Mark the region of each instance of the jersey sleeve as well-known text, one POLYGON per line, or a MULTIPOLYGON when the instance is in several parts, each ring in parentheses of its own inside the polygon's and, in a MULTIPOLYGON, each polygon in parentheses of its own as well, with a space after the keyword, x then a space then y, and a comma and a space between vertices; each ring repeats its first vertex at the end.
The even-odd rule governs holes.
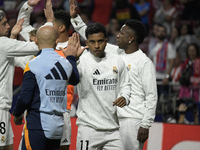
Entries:
POLYGON ((73 56, 67 56, 67 59, 71 64, 73 68, 72 71, 72 73, 69 80, 69 84, 73 85, 77 85, 79 82, 79 75, 78 70, 76 64, 76 58, 73 56))
POLYGON ((33 10, 33 7, 32 7, 27 4, 29 2, 25 2, 21 8, 19 12, 17 20, 22 19, 20 18, 24 18, 24 21, 22 27, 23 27, 21 32, 20 33, 21 36, 27 41, 29 41, 30 38, 29 33, 31 31, 34 29, 30 24, 30 17, 33 10))
POLYGON ((73 27, 74 27, 75 31, 78 32, 86 41, 85 31, 87 27, 87 26, 83 21, 79 15, 78 14, 76 18, 71 18, 71 22, 73 27))
POLYGON ((0 40, 1 50, 5 52, 8 58, 9 57, 17 57, 30 55, 34 55, 38 53, 38 46, 33 42, 17 41, 19 40, 14 39, 10 39, 6 37, 0 37, 0 40))
POLYGON ((18 97, 16 105, 14 109, 13 115, 17 117, 21 116, 31 103, 35 88, 37 85, 36 81, 35 76, 30 70, 28 66, 28 65, 27 63, 25 70, 25 72, 23 78, 22 86, 19 97, 18 97))
POLYGON ((156 73, 155 68, 152 62, 151 63, 150 60, 146 63, 145 63, 143 68, 141 69, 140 74, 141 79, 142 83, 142 86, 145 94, 144 105, 145 110, 144 117, 143 117, 141 126, 145 128, 149 128, 150 127, 152 122, 154 121, 156 108, 157 102, 157 94, 156 73))

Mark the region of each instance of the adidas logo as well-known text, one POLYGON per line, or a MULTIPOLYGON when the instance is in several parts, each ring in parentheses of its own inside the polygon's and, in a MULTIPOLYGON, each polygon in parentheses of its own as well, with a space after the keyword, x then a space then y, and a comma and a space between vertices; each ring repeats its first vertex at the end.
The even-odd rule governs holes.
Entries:
POLYGON ((52 74, 52 75, 50 73, 44 77, 48 80, 52 80, 54 76, 54 78, 57 80, 61 80, 61 79, 65 80, 69 80, 68 79, 67 75, 64 69, 60 63, 59 62, 55 63, 55 67, 54 67, 50 70, 52 74), (58 70, 60 72, 60 76, 58 72, 58 70), (52 76, 53 75, 53 77, 52 76))
POLYGON ((92 74, 95 75, 100 75, 100 73, 98 69, 96 69, 96 71, 92 74))
POLYGON ((61 142, 64 143, 68 142, 68 140, 66 138, 61 142))

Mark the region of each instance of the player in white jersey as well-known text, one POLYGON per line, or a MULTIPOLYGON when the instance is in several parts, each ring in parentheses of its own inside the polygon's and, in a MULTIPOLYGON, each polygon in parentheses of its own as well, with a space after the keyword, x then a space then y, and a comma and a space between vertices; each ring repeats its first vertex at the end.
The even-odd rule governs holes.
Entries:
POLYGON ((118 109, 118 115, 120 123, 120 131, 126 150, 142 150, 144 143, 148 137, 149 131, 151 124, 154 120, 157 101, 157 94, 156 81, 155 68, 152 62, 139 48, 139 44, 142 43, 145 36, 145 29, 143 25, 140 21, 130 19, 126 21, 125 25, 121 28, 120 32, 117 36, 117 44, 120 48, 125 50, 125 54, 121 56, 125 63, 129 72, 130 79, 131 85, 131 90, 130 105, 121 109, 118 109))
POLYGON ((78 65, 78 69, 80 76, 80 81, 77 87, 78 87, 79 100, 77 112, 77 122, 78 128, 77 141, 76 146, 77 150, 97 150, 101 149, 110 150, 122 150, 124 149, 119 132, 119 127, 117 113, 117 106, 122 107, 129 103, 130 89, 128 73, 125 67, 125 65, 122 59, 116 55, 109 54, 104 51, 107 43, 107 37, 105 28, 102 24, 98 23, 92 23, 87 27, 86 32, 86 38, 87 36, 86 44, 89 48, 89 52, 87 52, 80 57, 78 65))
MULTIPOLYGON (((11 115, 10 117, 9 109, 11 108, 12 100, 13 81, 14 73, 14 69, 15 65, 14 61, 14 57, 24 56, 28 55, 35 54, 38 52, 38 48, 34 43, 18 41, 14 39, 10 39, 5 36, 8 36, 10 25, 9 27, 7 20, 6 15, 1 9, 0 12, 0 53, 1 57, 0 62, 0 111, 0 149, 14 150, 13 149, 13 133, 10 121, 11 115)), ((17 24, 13 27, 13 31, 14 30, 22 29, 19 27, 23 24, 23 19, 22 19, 17 22, 17 24)))
MULTIPOLYGON (((117 37, 117 42, 119 47, 110 44, 106 44, 110 47, 113 47, 111 51, 107 46, 105 49, 106 52, 111 53, 117 53, 124 61, 126 66, 129 71, 130 80, 131 86, 131 90, 130 105, 122 108, 118 108, 118 113, 120 124, 120 131, 125 148, 125 150, 135 150, 142 149, 144 143, 148 137, 149 129, 155 117, 155 112, 157 100, 157 92, 156 83, 155 68, 151 60, 143 53, 141 49, 139 49, 139 44, 141 44, 145 36, 145 29, 141 22, 130 20, 122 28, 119 35, 117 37), (124 49, 122 53, 121 49, 124 49)), ((82 20, 76 13, 74 1, 71 0, 70 7, 70 14, 72 18, 71 21, 74 28, 82 37, 85 37, 85 32, 86 26, 82 20)))

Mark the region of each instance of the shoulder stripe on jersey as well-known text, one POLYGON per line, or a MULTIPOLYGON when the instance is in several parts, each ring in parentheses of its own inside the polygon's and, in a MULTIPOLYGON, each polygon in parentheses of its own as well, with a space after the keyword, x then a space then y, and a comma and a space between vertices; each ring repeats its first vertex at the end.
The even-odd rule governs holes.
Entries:
POLYGON ((24 74, 28 71, 30 71, 29 65, 29 61, 26 65, 26 66, 24 70, 24 74))
POLYGON ((56 69, 54 68, 52 68, 51 71, 55 78, 56 79, 61 79, 56 69))
MULTIPOLYGON (((28 67, 29 61, 26 65, 25 70, 24 68, 24 73, 30 70, 29 65, 28 67)), ((37 57, 34 56, 31 60, 37 57)))
POLYGON ((68 80, 67 74, 66 73, 64 69, 60 63, 58 62, 54 65, 56 65, 62 76, 63 80, 68 80))

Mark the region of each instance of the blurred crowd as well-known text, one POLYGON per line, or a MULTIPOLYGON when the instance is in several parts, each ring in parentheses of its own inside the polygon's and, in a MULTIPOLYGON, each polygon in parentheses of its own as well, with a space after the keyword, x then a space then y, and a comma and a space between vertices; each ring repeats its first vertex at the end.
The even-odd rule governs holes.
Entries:
MULTIPOLYGON (((178 98, 193 98, 196 104, 200 101, 200 49, 200 0, 76 0, 78 11, 84 22, 88 25, 92 22, 99 22, 106 26, 108 34, 108 42, 116 45, 116 36, 120 31, 121 26, 125 23, 125 20, 130 18, 142 21, 146 29, 146 37, 144 41, 140 46, 140 47, 153 62, 156 68, 156 72, 158 91, 158 96, 164 95, 166 97, 170 94, 176 94, 178 98)), ((0 0, 0 9, 2 9, 6 12, 9 24, 12 28, 15 24, 17 20, 17 16, 18 12, 25 1, 26 0, 0 0)), ((45 0, 41 0, 39 5, 35 6, 33 10, 30 22, 33 27, 38 28, 46 22, 43 9, 45 6, 45 0)), ((61 9, 69 11, 69 0, 52 0, 54 10, 61 9)), ((18 67, 15 72, 14 86, 19 86, 22 81, 22 71, 18 67)), ((74 97, 74 105, 71 107, 76 107, 78 99, 78 96, 75 92, 74 97)), ((68 34, 71 35, 74 31, 72 26, 68 34)), ((81 39, 81 44, 85 45, 84 39, 81 39)), ((75 112, 72 111, 72 116, 75 116, 75 112)))

